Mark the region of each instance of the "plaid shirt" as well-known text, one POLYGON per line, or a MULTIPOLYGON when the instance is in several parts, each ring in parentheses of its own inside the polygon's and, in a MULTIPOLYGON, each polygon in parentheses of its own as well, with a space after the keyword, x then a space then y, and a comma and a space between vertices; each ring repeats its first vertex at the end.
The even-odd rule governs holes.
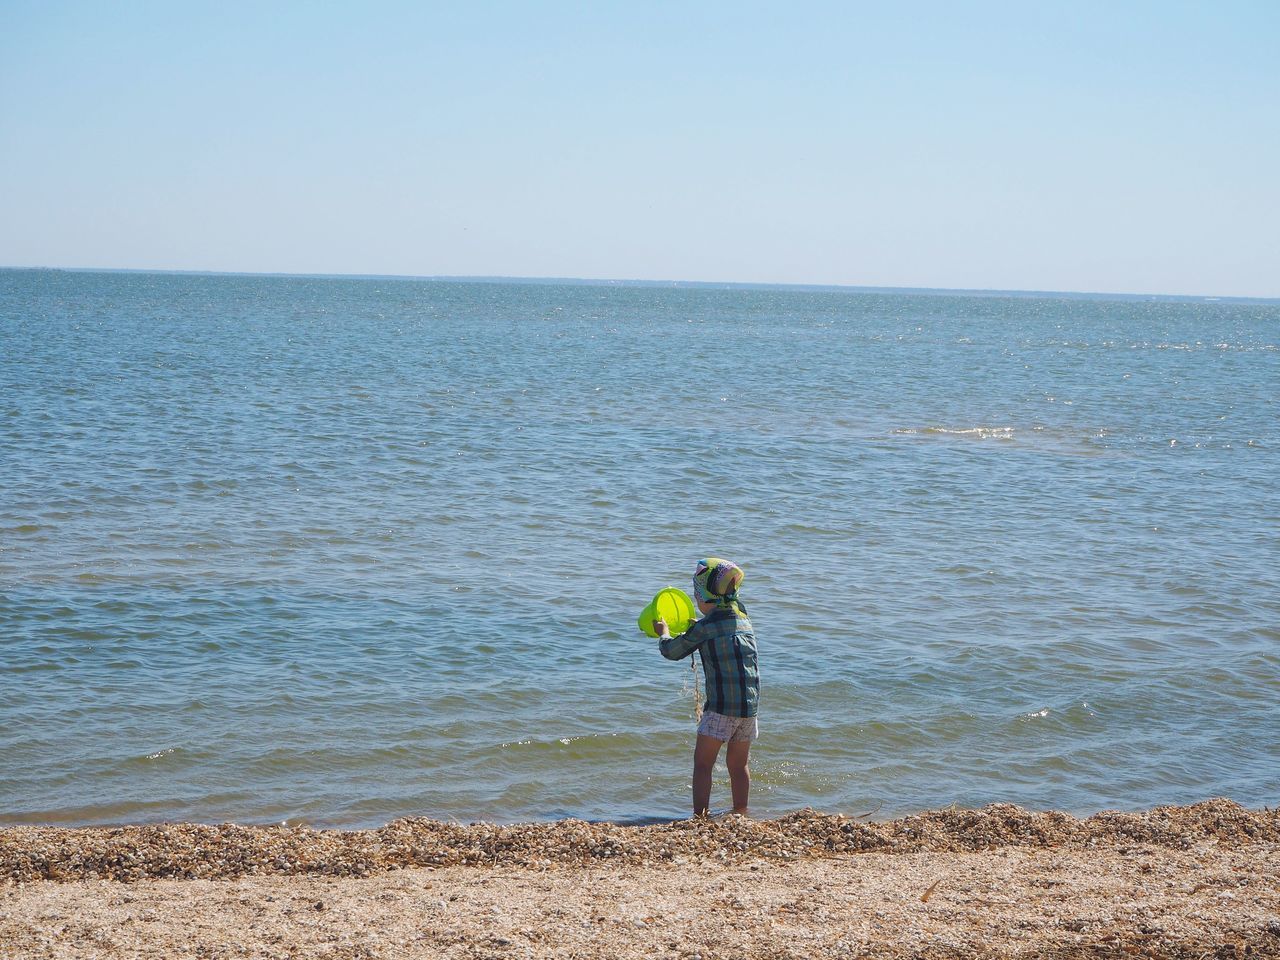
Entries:
POLYGON ((707 690, 704 710, 734 717, 752 717, 758 715, 759 679, 756 642, 752 625, 745 615, 726 610, 716 610, 694 624, 682 636, 664 637, 658 646, 663 656, 671 660, 680 660, 697 650, 701 657, 707 690))

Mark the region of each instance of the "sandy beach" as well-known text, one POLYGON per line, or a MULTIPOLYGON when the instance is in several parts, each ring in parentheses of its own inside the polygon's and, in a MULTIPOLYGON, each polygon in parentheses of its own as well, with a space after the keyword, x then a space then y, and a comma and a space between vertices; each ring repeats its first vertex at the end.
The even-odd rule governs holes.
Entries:
POLYGON ((638 958, 963 957, 1280 957, 1280 812, 1214 801, 1135 814, 1103 813, 1084 819, 996 804, 979 811, 943 810, 881 823, 805 811, 772 821, 729 820, 637 826, 563 822, 506 826, 401 820, 375 831, 321 831, 301 828, 174 825, 107 829, 9 828, 0 831, 0 957, 638 958))

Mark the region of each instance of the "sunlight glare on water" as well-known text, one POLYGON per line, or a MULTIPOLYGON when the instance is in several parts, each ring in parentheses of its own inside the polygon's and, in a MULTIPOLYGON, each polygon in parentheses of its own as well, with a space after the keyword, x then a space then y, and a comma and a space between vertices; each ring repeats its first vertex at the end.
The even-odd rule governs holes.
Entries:
POLYGON ((1280 310, 1276 305, 814 291, 0 271, 0 822, 282 821, 371 826, 402 815, 500 820, 677 817, 687 809, 693 706, 688 665, 664 662, 634 623, 659 587, 686 586, 695 559, 711 554, 737 559, 760 645, 763 683, 752 809, 765 816, 807 805, 847 813, 1008 802, 1080 812, 1227 796, 1249 805, 1273 804, 1280 785, 1278 582, 1280 310))

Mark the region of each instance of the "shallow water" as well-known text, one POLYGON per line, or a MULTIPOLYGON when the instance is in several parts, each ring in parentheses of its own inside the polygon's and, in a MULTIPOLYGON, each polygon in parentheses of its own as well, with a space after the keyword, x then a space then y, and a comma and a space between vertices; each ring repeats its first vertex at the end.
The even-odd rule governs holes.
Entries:
MULTIPOLYGON (((658 587, 686 585, 694 560, 711 553, 740 561, 765 676, 752 808, 766 816, 804 806, 854 813, 1005 801, 1081 812, 1228 796, 1248 805, 1274 804, 1280 789, 1280 469, 1280 306, 802 291, 0 271, 0 822, 281 821, 370 826, 404 814, 494 820, 673 817, 686 810, 692 729, 689 667, 661 660, 634 620, 658 587)), ((728 802, 722 770, 713 801, 728 802)))

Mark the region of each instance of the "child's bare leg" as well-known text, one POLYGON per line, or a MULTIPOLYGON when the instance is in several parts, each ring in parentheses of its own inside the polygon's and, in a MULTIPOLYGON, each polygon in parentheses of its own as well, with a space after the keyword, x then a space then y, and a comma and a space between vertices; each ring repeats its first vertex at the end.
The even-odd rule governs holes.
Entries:
POLYGON ((713 769, 723 741, 699 733, 696 739, 692 785, 693 801, 693 812, 695 817, 708 815, 713 769))
POLYGON ((750 775, 748 765, 751 742, 747 740, 741 741, 729 741, 726 753, 726 763, 730 777, 734 812, 746 814, 748 807, 750 784, 750 775))

